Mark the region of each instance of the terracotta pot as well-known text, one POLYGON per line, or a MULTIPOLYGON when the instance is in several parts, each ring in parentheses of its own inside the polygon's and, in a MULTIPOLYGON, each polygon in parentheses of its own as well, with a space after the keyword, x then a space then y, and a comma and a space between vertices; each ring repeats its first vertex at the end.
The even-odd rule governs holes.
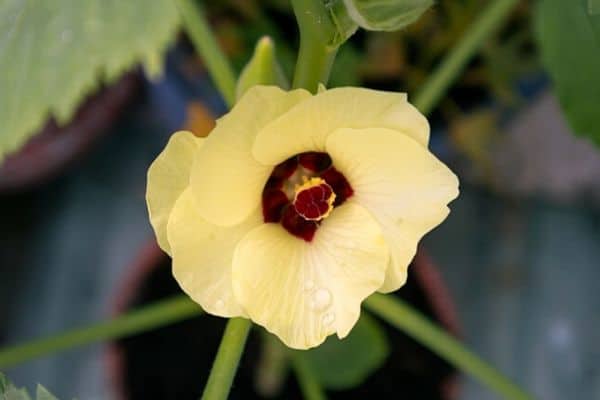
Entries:
POLYGON ((47 181, 58 175, 72 162, 86 153, 99 138, 109 133, 112 125, 135 96, 140 86, 142 75, 138 72, 133 72, 125 75, 115 83, 102 89, 87 99, 79 108, 71 122, 62 127, 57 126, 56 122, 52 119, 18 151, 6 157, 0 165, 0 192, 15 192, 30 189, 47 181))
MULTIPOLYGON (((430 315, 454 335, 459 335, 459 326, 453 302, 445 285, 437 269, 430 258, 420 249, 410 268, 413 278, 409 278, 408 290, 421 292, 426 300, 430 315)), ((159 268, 164 268, 169 259, 152 240, 143 248, 129 268, 129 273, 111 305, 113 314, 117 315, 127 310, 135 303, 140 291, 144 291, 145 282, 159 268)), ((132 343, 125 345, 121 341, 111 343, 107 348, 106 367, 115 398, 120 400, 141 398, 141 395, 128 397, 129 389, 126 375, 128 362, 126 347, 132 343)), ((459 388, 456 371, 448 366, 449 371, 437 384, 438 399, 452 400, 457 398, 459 388)), ((253 365, 249 365, 247 357, 256 359, 258 340, 253 340, 251 335, 241 363, 234 389, 246 385, 252 378, 240 376, 246 374, 243 370, 252 370, 253 365)), ((211 324, 215 322, 222 323, 216 332, 217 336, 213 343, 203 342, 206 347, 212 347, 215 352, 226 319, 203 315, 200 319, 210 319, 211 324)), ((292 376, 287 382, 288 390, 281 398, 300 398, 299 391, 292 376)), ((363 398, 364 394, 352 394, 353 391, 336 392, 339 398, 363 398)), ((376 374, 391 375, 392 383, 395 378, 392 371, 386 371, 385 364, 376 374)), ((200 377, 192 383, 199 386, 198 390, 202 390, 201 371, 192 372, 200 377)), ((163 394, 164 398, 175 398, 185 400, 184 396, 169 394, 163 394)), ((230 398, 254 398, 245 391, 242 397, 233 396, 230 398)), ((148 380, 156 377, 150 372, 154 367, 149 365, 148 380)), ((403 393, 406 389, 396 386, 397 394, 403 393)), ((392 348, 396 342, 389 340, 392 348)), ((390 327, 390 331, 402 335, 396 331, 390 327)), ((142 369, 149 364, 141 364, 142 369)), ((377 380, 371 383, 378 386, 377 380)), ((160 328, 166 333, 167 328, 160 328)), ((393 358, 395 354, 391 354, 389 358, 393 358)), ((209 366, 205 372, 209 373, 209 366)), ((212 354, 209 362, 212 363, 212 354)), ((134 338, 126 340, 137 340, 134 338)), ((438 358, 430 353, 432 357, 438 358)))

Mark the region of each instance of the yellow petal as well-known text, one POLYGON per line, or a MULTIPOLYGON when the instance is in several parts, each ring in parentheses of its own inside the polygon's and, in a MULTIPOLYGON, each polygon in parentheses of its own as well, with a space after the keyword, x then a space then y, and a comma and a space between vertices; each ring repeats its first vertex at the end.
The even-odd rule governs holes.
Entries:
POLYGON ((196 153, 203 143, 203 139, 195 137, 191 132, 180 131, 173 134, 165 148, 154 161, 148 170, 146 198, 151 224, 155 232, 159 246, 166 252, 171 254, 166 232, 168 219, 175 202, 180 195, 189 184, 190 170, 196 153))
POLYGON ((167 230, 173 258, 173 275, 184 291, 208 313, 224 317, 245 316, 245 314, 232 295, 231 273, 233 252, 240 239, 252 229, 262 223, 262 214, 258 211, 251 213, 250 217, 241 224, 230 227, 222 227, 211 224, 205 220, 199 215, 194 196, 188 187, 177 201, 169 219, 167 230))
POLYGON ((305 98, 310 97, 310 93, 304 90, 286 92, 274 86, 254 86, 248 90, 230 112, 217 121, 216 127, 208 137, 192 169, 191 183, 202 217, 215 224, 226 226, 237 224, 243 220, 260 205, 262 191, 274 165, 284 160, 278 160, 272 164, 268 165, 258 163, 251 154, 251 148, 257 133, 263 126, 274 119, 305 98))
POLYGON ((252 320, 278 336, 290 348, 305 349, 316 346, 323 342, 327 335, 337 332, 339 337, 345 337, 357 321, 362 301, 381 286, 389 259, 389 252, 378 225, 366 210, 356 204, 345 204, 333 210, 330 216, 324 220, 310 243, 291 235, 278 224, 264 224, 251 231, 239 244, 234 254, 233 269, 233 284, 235 296, 252 320))
POLYGON ((372 214, 381 225, 390 248, 392 263, 386 274, 386 280, 380 291, 386 292, 395 290, 404 284, 406 277, 406 270, 416 251, 418 241, 429 231, 443 221, 449 212, 447 204, 458 196, 458 179, 450 170, 424 147, 409 137, 388 129, 373 128, 360 130, 350 129, 340 129, 330 136, 327 143, 327 151, 330 155, 336 168, 344 174, 354 189, 354 196, 349 199, 363 206, 372 214))
POLYGON ((429 128, 427 120, 408 102, 405 94, 379 91, 361 88, 334 88, 320 93, 296 106, 279 118, 266 126, 258 134, 252 151, 256 159, 264 163, 276 163, 293 155, 307 151, 325 151, 327 137, 336 129, 345 127, 354 128, 382 127, 399 131, 411 137, 426 147, 428 142, 429 128))

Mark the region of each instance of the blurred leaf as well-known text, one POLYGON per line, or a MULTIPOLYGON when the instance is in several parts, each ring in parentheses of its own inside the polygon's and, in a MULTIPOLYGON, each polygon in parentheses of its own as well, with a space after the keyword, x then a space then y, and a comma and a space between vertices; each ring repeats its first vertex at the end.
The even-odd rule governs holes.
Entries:
POLYGON ((347 43, 346 45, 341 47, 333 64, 329 84, 330 87, 348 86, 360 86, 360 71, 362 59, 363 58, 361 54, 351 43, 347 43))
MULTIPOLYGON (((0 373, 0 400, 32 400, 25 388, 19 389, 10 383, 2 373, 0 373)), ((58 400, 53 395, 44 388, 38 384, 36 395, 36 400, 58 400)))
POLYGON ((338 390, 351 388, 360 385, 373 372, 382 366, 389 353, 389 347, 387 339, 383 330, 377 322, 363 313, 356 325, 345 339, 341 340, 332 335, 319 347, 300 353, 307 361, 318 380, 325 388, 338 390))
POLYGON ((285 89, 289 89, 289 82, 282 70, 277 60, 275 53, 275 49, 273 41, 267 35, 259 40, 256 46, 252 57, 242 71, 238 80, 236 90, 236 97, 239 99, 245 92, 249 88, 256 85, 275 85, 285 89))
POLYGON ((599 110, 600 89, 600 14, 589 14, 587 0, 542 0, 538 2, 535 14, 535 27, 544 65, 548 71, 553 82, 562 108, 572 128, 576 134, 588 137, 600 146, 600 116, 599 110))
POLYGON ((56 117, 59 123, 66 123, 72 116, 77 106, 87 94, 99 86, 100 78, 109 83, 141 60, 150 74, 160 73, 165 48, 176 32, 179 18, 175 4, 169 0, 157 0, 150 2, 142 0, 93 0, 81 1, 59 0, 36 1, 14 0, 0 0, 0 122, 0 160, 9 152, 17 150, 35 131, 39 129, 50 114, 56 117))

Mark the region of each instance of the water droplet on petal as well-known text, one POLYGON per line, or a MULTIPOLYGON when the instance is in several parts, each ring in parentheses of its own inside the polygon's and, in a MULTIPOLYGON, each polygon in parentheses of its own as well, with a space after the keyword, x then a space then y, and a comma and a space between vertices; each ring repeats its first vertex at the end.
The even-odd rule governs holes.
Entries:
POLYGON ((315 291, 312 297, 310 304, 313 309, 318 311, 327 308, 331 303, 332 297, 328 289, 320 288, 315 291))
POLYGON ((314 281, 310 280, 306 280, 308 281, 305 281, 304 288, 305 290, 309 291, 314 288, 315 284, 314 281))
POLYGON ((326 326, 328 326, 332 324, 335 320, 335 314, 330 312, 330 313, 325 314, 322 319, 323 324, 326 326))

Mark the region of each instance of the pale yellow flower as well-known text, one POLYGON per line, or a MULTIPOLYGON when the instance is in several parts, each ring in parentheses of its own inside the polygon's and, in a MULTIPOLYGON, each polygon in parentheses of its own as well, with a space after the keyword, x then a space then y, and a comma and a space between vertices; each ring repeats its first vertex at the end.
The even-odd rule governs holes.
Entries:
POLYGON ((406 281, 407 267, 414 256, 419 239, 444 219, 449 211, 446 205, 458 195, 458 181, 455 175, 427 150, 429 126, 427 121, 407 100, 405 95, 357 88, 337 88, 312 95, 304 90, 284 91, 275 87, 257 86, 247 91, 232 110, 219 120, 208 138, 198 138, 187 132, 177 132, 149 169, 147 199, 151 222, 160 245, 173 259, 173 273, 183 290, 209 313, 225 317, 245 316, 276 335, 290 347, 304 349, 319 345, 329 335, 335 333, 341 338, 347 335, 359 317, 361 302, 373 292, 389 292, 400 288, 406 281))

